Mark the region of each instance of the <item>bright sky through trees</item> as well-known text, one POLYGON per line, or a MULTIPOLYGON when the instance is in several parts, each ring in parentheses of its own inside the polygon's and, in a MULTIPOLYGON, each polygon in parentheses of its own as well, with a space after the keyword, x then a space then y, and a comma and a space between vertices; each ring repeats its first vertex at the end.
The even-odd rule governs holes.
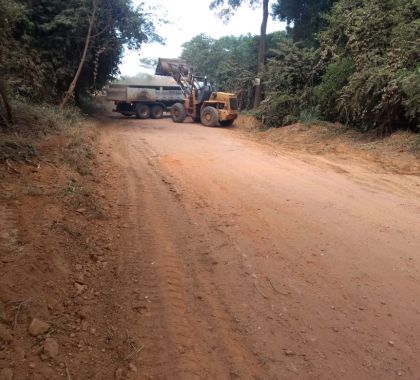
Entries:
MULTIPOLYGON (((154 44, 143 45, 141 52, 128 52, 124 58, 123 62, 120 66, 122 75, 134 75, 139 72, 146 70, 139 64, 139 59, 149 57, 153 58, 164 57, 178 57, 182 50, 181 45, 185 42, 189 41, 193 37, 199 34, 204 33, 214 38, 230 35, 238 36, 242 34, 250 33, 255 35, 259 34, 261 25, 262 11, 260 7, 254 10, 245 6, 238 9, 235 15, 228 24, 224 24, 209 8, 210 0, 156 0, 152 3, 161 9, 157 11, 157 15, 165 19, 170 23, 158 26, 157 30, 160 35, 166 39, 166 45, 154 44)), ((285 23, 275 21, 270 18, 268 24, 267 33, 285 29, 285 23)))

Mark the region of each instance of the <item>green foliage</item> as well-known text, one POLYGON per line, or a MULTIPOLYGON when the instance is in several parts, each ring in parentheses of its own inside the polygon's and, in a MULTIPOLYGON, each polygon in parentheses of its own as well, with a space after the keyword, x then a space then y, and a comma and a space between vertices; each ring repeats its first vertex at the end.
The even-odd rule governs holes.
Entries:
MULTIPOLYGON (((259 40, 258 36, 247 35, 238 37, 228 36, 216 40, 208 36, 202 34, 195 37, 191 40, 183 45, 182 58, 186 59, 192 66, 196 75, 206 75, 217 90, 237 93, 239 102, 241 109, 252 107, 253 91, 253 82, 255 75, 257 64, 258 50, 259 40)), ((267 44, 269 48, 275 46, 281 40, 285 38, 282 32, 267 35, 267 44)), ((268 52, 267 57, 273 56, 273 52, 268 52)))
POLYGON ((84 2, 77 0, 44 0, 33 2, 21 0, 0 0, 0 11, 4 11, 0 17, 0 36, 4 37, 0 43, 0 73, 6 76, 15 93, 35 100, 51 101, 58 102, 73 78, 79 63, 85 42, 93 3, 96 1, 98 5, 90 47, 86 61, 76 89, 76 96, 103 86, 109 78, 117 73, 124 46, 136 50, 144 42, 160 39, 155 33, 153 23, 149 14, 145 12, 143 2, 136 9, 129 0, 88 0, 84 2))
POLYGON ((315 87, 314 94, 319 106, 322 116, 330 120, 335 119, 339 116, 339 112, 337 102, 339 91, 347 84, 349 76, 353 73, 353 63, 351 59, 343 57, 337 57, 329 63, 319 85, 315 87))
POLYGON ((308 45, 312 45, 316 44, 315 34, 326 24, 321 16, 321 15, 329 11, 333 4, 337 0, 303 0, 299 1, 293 0, 278 0, 274 5, 273 3, 272 12, 274 17, 282 21, 287 21, 288 25, 288 31, 294 41, 302 41, 308 45))
POLYGON ((341 57, 351 60, 354 64, 354 70, 341 90, 337 92, 338 98, 337 102, 341 120, 364 129, 379 127, 385 133, 400 127, 413 127, 418 124, 418 93, 419 77, 418 72, 420 44, 420 3, 416 0, 383 1, 375 0, 340 0, 333 8, 331 14, 326 17, 329 26, 320 34, 322 54, 341 57))
POLYGON ((14 110, 15 120, 20 136, 27 136, 33 138, 38 138, 65 130, 83 120, 83 116, 78 108, 70 107, 60 110, 57 106, 46 103, 38 104, 32 102, 28 102, 25 98, 12 99, 12 106, 14 110))
POLYGON ((293 123, 298 121, 300 115, 311 114, 318 113, 317 107, 313 100, 313 90, 314 84, 318 82, 319 78, 320 69, 317 64, 319 59, 317 51, 313 49, 303 47, 287 39, 280 42, 276 49, 272 50, 274 57, 270 59, 266 67, 266 72, 264 78, 264 86, 266 89, 266 98, 262 103, 258 113, 259 119, 263 120, 267 125, 276 127, 293 123))
MULTIPOLYGON (((311 51, 303 46, 283 43, 279 48, 275 59, 271 60, 267 69, 267 79, 265 84, 266 98, 259 111, 260 117, 271 125, 283 125, 301 119, 307 119, 307 115, 319 115, 331 121, 337 120, 363 130, 377 128, 383 133, 389 133, 398 128, 418 129, 420 112, 420 38, 420 3, 416 0, 338 0, 327 15, 323 19, 326 27, 316 35, 320 46, 316 51, 311 51)), ((281 1, 278 4, 287 20, 295 21, 302 3, 281 1)), ((310 13, 314 13, 308 5, 316 3, 310 1, 303 1, 310 8, 304 8, 310 13)), ((294 25, 294 32, 299 33, 300 21, 294 25)), ((317 2, 318 6, 327 5, 327 2, 317 2)))

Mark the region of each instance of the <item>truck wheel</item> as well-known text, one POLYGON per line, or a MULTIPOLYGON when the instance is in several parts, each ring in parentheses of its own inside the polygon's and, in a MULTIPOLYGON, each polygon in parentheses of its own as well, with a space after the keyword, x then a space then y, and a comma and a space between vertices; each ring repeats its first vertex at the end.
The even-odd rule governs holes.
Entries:
POLYGON ((163 114, 163 107, 159 105, 156 105, 152 107, 151 112, 151 117, 154 119, 158 119, 162 118, 163 114))
POLYGON ((186 111, 184 105, 181 103, 175 103, 171 108, 170 112, 171 114, 172 120, 177 123, 181 123, 185 120, 186 116, 186 111))
POLYGON ((218 112, 214 107, 208 106, 202 110, 201 115, 201 120, 202 124, 209 127, 213 127, 218 125, 219 124, 218 117, 218 112))
POLYGON ((148 106, 144 104, 138 104, 136 108, 136 117, 140 119, 148 119, 150 116, 150 110, 148 106))

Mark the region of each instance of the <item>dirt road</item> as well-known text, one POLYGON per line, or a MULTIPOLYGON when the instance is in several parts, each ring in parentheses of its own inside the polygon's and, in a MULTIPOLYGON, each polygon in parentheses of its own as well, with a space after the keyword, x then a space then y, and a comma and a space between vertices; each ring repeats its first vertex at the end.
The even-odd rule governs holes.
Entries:
POLYGON ((114 222, 121 227, 112 238, 117 250, 117 265, 109 300, 118 304, 120 315, 113 315, 141 345, 136 363, 139 372, 131 372, 130 378, 189 379, 420 379, 420 177, 379 173, 350 163, 338 164, 301 153, 287 153, 247 140, 232 130, 205 127, 189 123, 175 124, 168 119, 147 121, 116 119, 102 128, 100 169, 111 186, 104 190, 121 214, 114 222))

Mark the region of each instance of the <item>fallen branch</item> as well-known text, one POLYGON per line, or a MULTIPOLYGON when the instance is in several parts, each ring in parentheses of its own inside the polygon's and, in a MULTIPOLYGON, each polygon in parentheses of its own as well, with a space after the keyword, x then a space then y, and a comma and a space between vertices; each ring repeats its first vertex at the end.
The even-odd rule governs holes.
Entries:
POLYGON ((6 159, 5 162, 7 167, 13 171, 14 172, 18 174, 20 174, 20 172, 11 165, 8 159, 6 159))
POLYGON ((29 300, 10 302, 14 305, 14 309, 16 310, 13 323, 12 328, 14 331, 17 325, 19 316, 22 309, 24 307, 28 306, 32 301, 31 299, 27 299, 29 300))
POLYGON ((65 362, 66 372, 67 380, 72 380, 69 368, 67 362, 65 362))

